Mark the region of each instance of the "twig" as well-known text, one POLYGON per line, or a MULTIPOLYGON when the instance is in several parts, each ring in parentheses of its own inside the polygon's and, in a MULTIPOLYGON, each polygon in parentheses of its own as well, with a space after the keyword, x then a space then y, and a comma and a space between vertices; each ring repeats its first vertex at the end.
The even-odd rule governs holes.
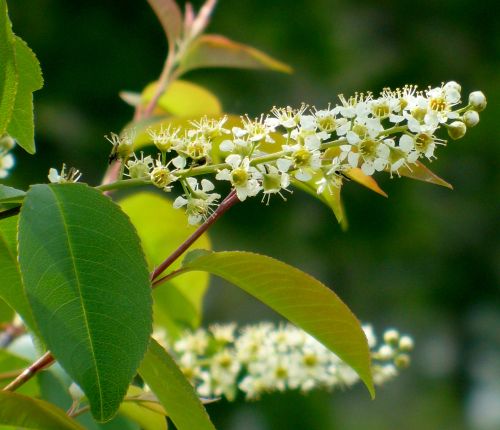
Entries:
POLYGON ((219 206, 193 234, 187 239, 166 259, 155 269, 151 275, 151 280, 154 281, 189 248, 201 235, 207 231, 209 227, 215 223, 226 211, 239 201, 235 190, 232 190, 219 206))
POLYGON ((3 391, 14 391, 28 381, 40 371, 54 363, 55 359, 49 350, 44 355, 34 362, 21 373, 10 383, 5 387, 4 386, 3 391))

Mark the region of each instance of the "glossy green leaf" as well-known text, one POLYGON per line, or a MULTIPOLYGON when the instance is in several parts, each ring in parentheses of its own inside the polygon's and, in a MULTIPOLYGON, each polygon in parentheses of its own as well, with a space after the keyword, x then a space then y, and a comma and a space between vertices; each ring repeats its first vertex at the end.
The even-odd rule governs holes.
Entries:
MULTIPOLYGON (((222 113, 222 106, 218 99, 213 93, 201 86, 193 83, 181 80, 176 80, 169 85, 167 89, 157 102, 157 109, 160 114, 167 114, 178 117, 194 117, 206 115, 218 115, 222 113)), ((156 91, 157 83, 154 82, 146 86, 142 94, 142 101, 145 105, 151 100, 156 91)))
POLYGON ((0 325, 4 323, 8 323, 9 322, 14 318, 14 311, 5 301, 0 298, 0 325))
POLYGON ((0 423, 26 429, 51 430, 85 430, 82 426, 72 419, 67 416, 64 411, 47 402, 22 395, 16 393, 0 391, 0 423))
POLYGON ((169 44, 174 45, 177 39, 180 37, 182 29, 182 15, 180 9, 175 0, 148 0, 148 2, 154 11, 162 26, 169 42, 169 44))
POLYGON ((21 147, 31 154, 35 153, 34 130, 33 97, 33 92, 39 90, 43 85, 43 79, 39 63, 35 55, 24 41, 16 36, 15 39, 15 45, 16 64, 18 84, 16 98, 10 122, 7 128, 7 132, 14 138, 21 147))
POLYGON ((14 45, 15 41, 7 11, 7 5, 5 0, 0 0, 0 137, 4 134, 10 121, 16 98, 18 80, 15 59, 15 50, 14 45))
POLYGON ((201 68, 218 67, 245 68, 254 69, 266 69, 290 74, 292 70, 289 66, 250 46, 235 42, 221 35, 208 34, 201 36, 192 43, 184 56, 182 57, 179 68, 179 73, 185 73, 190 70, 201 68))
POLYGON ((215 429, 204 407, 197 396, 192 386, 182 373, 174 361, 162 347, 153 339, 151 339, 149 348, 139 369, 139 373, 144 380, 156 395, 166 410, 178 430, 195 430, 215 429))
POLYGON ((374 392, 370 363, 370 354, 366 337, 357 318, 335 293, 311 276, 291 266, 269 257, 247 252, 204 252, 194 251, 186 256, 182 266, 187 270, 202 270, 218 276, 232 283, 253 296, 282 315, 296 325, 305 330, 337 355, 357 372, 373 396, 374 392))
POLYGON ((27 299, 23 285, 17 257, 17 232, 18 216, 0 220, 0 297, 13 309, 20 314, 23 319, 30 329, 37 332, 36 325, 32 314, 31 307, 27 299))
POLYGON ((446 188, 453 189, 452 185, 438 176, 429 169, 423 164, 419 160, 415 164, 411 164, 411 166, 403 166, 398 170, 398 174, 409 178, 418 180, 446 187, 446 188))
POLYGON ((128 218, 111 200, 98 191, 83 184, 66 184, 34 185, 28 192, 20 214, 19 229, 19 259, 28 298, 38 327, 45 343, 65 370, 82 388, 89 400, 93 416, 99 421, 109 420, 117 411, 120 403, 146 349, 152 325, 152 301, 148 270, 138 236, 128 218))
MULTIPOLYGON (((188 224, 184 211, 173 209, 171 200, 160 195, 147 192, 141 192, 121 200, 120 205, 125 213, 129 216, 139 235, 148 261, 149 269, 156 267, 170 254, 196 229, 188 224)), ((183 277, 177 277, 155 289, 153 294, 154 298, 154 319, 156 324, 166 328, 170 338, 176 338, 184 329, 196 329, 201 322, 202 300, 208 286, 208 273, 191 273, 183 277)), ((196 243, 196 247, 210 249, 210 242, 207 235, 203 235, 196 243)), ((177 262, 170 269, 174 270, 179 267, 181 263, 177 262)))

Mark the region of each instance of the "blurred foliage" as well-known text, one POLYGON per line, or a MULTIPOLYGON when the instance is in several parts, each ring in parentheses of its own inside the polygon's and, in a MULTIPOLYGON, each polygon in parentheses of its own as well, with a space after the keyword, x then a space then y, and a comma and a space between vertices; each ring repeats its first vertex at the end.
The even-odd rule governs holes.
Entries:
MULTIPOLYGON (((381 187, 390 194, 388 200, 348 183, 343 191, 350 224, 349 231, 342 233, 329 209, 298 190, 284 203, 275 198, 267 208, 255 200, 236 206, 211 232, 215 249, 242 249, 269 254, 311 273, 335 289, 357 315, 380 330, 391 323, 417 339, 413 366, 394 382, 381 389, 373 403, 362 387, 350 392, 329 394, 317 393, 304 397, 294 393, 269 396, 259 403, 217 404, 208 407, 218 429, 263 429, 471 429, 484 430, 500 428, 500 290, 500 249, 498 244, 499 148, 498 138, 500 37, 494 0, 472 2, 463 0, 379 1, 316 0, 236 2, 221 0, 209 30, 253 45, 290 64, 296 73, 289 75, 250 71, 216 70, 189 72, 184 79, 203 84, 220 97, 227 112, 257 114, 275 105, 297 105, 302 101, 324 107, 339 94, 414 83, 424 86, 451 80, 461 82, 464 94, 480 88, 488 96, 489 106, 481 116, 481 126, 469 131, 466 138, 439 151, 440 156, 431 169, 454 185, 455 191, 407 180, 381 180, 381 187)), ((49 168, 77 160, 86 180, 96 185, 105 168, 110 147, 102 135, 119 130, 130 118, 133 110, 117 97, 120 90, 139 91, 145 84, 157 78, 167 49, 162 30, 146 3, 138 0, 69 2, 60 0, 11 1, 10 14, 15 27, 36 53, 44 69, 45 87, 35 95, 38 157, 34 158, 17 150, 17 168, 7 184, 19 187, 44 180, 49 168)), ((254 321, 278 318, 263 306, 217 280, 207 298, 205 321, 254 321)))

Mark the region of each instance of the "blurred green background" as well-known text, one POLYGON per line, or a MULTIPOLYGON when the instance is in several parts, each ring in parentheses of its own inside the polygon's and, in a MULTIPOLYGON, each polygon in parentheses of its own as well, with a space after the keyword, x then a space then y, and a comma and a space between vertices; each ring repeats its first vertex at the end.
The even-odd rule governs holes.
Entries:
MULTIPOLYGON (((455 191, 405 179, 378 178, 391 198, 387 200, 349 182, 343 190, 350 223, 349 231, 342 233, 329 209, 297 190, 285 203, 275 199, 267 208, 256 199, 237 206, 212 230, 215 249, 247 249, 276 257, 307 271, 332 287, 364 322, 371 322, 379 333, 392 325, 415 337, 416 347, 411 368, 379 390, 374 402, 361 385, 347 392, 273 395, 255 403, 219 403, 208 407, 215 423, 220 430, 287 429, 367 429, 454 429, 496 430, 500 428, 500 336, 499 159, 500 35, 495 1, 433 0, 408 1, 386 0, 341 1, 313 0, 236 1, 221 0, 209 30, 262 49, 293 66, 295 73, 289 76, 266 72, 219 70, 191 72, 186 79, 205 85, 219 95, 227 112, 257 114, 275 105, 297 105, 303 101, 321 107, 336 101, 336 95, 412 83, 435 86, 452 79, 461 82, 465 99, 471 90, 482 89, 490 101, 478 127, 468 131, 466 138, 441 149, 431 169, 454 185, 455 191)), ((48 169, 66 162, 83 170, 84 180, 96 185, 105 169, 110 146, 102 137, 112 131, 119 131, 133 113, 117 96, 119 90, 138 90, 158 76, 167 46, 161 28, 144 0, 89 0, 82 2, 59 0, 19 0, 8 2, 15 29, 37 53, 45 75, 45 88, 35 95, 38 154, 34 158, 16 150, 17 166, 7 183, 20 187, 45 180, 48 169)), ((206 301, 205 323, 236 320, 243 323, 278 319, 274 313, 230 286, 214 280, 206 301)))

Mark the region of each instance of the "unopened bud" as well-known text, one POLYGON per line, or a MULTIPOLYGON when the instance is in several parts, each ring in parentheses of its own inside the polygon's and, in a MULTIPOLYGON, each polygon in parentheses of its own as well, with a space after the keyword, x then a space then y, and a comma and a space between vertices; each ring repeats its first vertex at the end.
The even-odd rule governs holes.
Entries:
POLYGON ((399 368, 405 368, 409 367, 410 363, 410 359, 409 355, 405 354, 400 354, 396 356, 394 360, 394 364, 399 368))
POLYGON ((12 149, 15 145, 15 141, 10 135, 6 134, 4 134, 4 135, 0 137, 0 151, 5 150, 3 151, 8 151, 12 149))
POLYGON ((454 81, 449 81, 444 85, 444 89, 447 90, 454 90, 459 92, 460 94, 461 90, 461 85, 454 81))
POLYGON ((404 352, 409 352, 413 350, 414 346, 414 342, 412 338, 408 336, 402 336, 399 342, 399 349, 404 352))
POLYGON ((478 124, 478 123, 480 119, 478 112, 474 110, 470 110, 466 112, 465 112, 463 116, 463 120, 467 127, 473 127, 478 124))
POLYGON ((475 111, 479 112, 485 109, 487 102, 486 98, 483 92, 479 91, 475 91, 469 94, 469 103, 475 111))
POLYGON ((393 346, 397 345, 400 336, 398 331, 393 329, 392 329, 385 331, 385 332, 383 337, 385 342, 390 345, 393 346))
POLYGON ((453 121, 447 128, 448 134, 452 139, 456 140, 461 138, 466 134, 467 128, 465 124, 463 122, 459 121, 453 121))

